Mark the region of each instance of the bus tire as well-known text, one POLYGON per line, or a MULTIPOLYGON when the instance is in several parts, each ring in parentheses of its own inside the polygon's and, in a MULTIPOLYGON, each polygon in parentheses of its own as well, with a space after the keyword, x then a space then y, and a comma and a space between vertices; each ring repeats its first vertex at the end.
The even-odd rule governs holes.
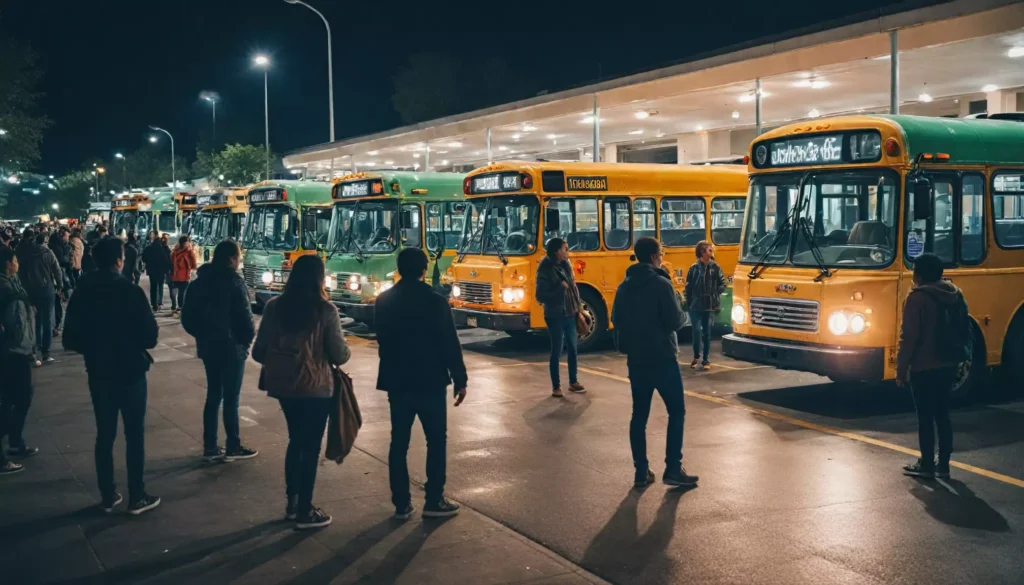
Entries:
POLYGON ((578 351, 585 352, 594 349, 600 341, 604 339, 608 331, 608 315, 602 297, 590 288, 580 288, 580 295, 583 305, 581 310, 588 315, 589 320, 592 324, 589 334, 577 338, 578 351))
POLYGON ((951 403, 956 406, 966 405, 977 398, 986 388, 988 381, 988 371, 984 338, 977 327, 973 324, 973 355, 970 361, 959 364, 951 395, 951 403))

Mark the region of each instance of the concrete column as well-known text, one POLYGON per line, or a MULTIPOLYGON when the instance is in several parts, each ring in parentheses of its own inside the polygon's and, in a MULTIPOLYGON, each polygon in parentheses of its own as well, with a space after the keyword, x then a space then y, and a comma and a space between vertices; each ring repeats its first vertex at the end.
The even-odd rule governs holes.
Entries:
POLYGON ((991 114, 1013 112, 1017 112, 1017 96, 1016 92, 1005 90, 991 92, 986 93, 987 103, 987 113, 991 114))
POLYGON ((617 144, 609 144, 604 147, 604 151, 601 160, 605 162, 613 163, 618 162, 617 157, 617 144))
POLYGON ((970 114, 970 103, 971 101, 969 97, 965 97, 959 99, 959 117, 964 118, 970 114))
POLYGON ((677 160, 678 164, 687 164, 696 161, 702 161, 708 159, 708 134, 705 132, 682 134, 677 136, 677 160))

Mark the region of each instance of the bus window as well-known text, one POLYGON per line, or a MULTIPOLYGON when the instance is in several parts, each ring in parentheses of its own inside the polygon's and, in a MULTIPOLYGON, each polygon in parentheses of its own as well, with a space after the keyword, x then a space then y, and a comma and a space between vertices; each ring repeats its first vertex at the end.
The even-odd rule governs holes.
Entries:
POLYGON ((450 202, 446 204, 446 213, 444 217, 444 223, 445 245, 446 249, 455 249, 458 247, 466 222, 468 207, 466 203, 460 202, 450 202))
POLYGON ((954 262, 953 221, 953 183, 951 177, 938 175, 929 177, 932 183, 932 209, 931 218, 927 220, 915 220, 912 189, 907 189, 907 207, 906 259, 909 264, 922 253, 927 252, 935 254, 946 263, 950 264, 954 262))
POLYGON ((1013 172, 997 172, 993 178, 992 194, 994 217, 994 233, 996 242, 1000 247, 1009 248, 1024 247, 1024 172, 1015 171, 1013 172))
POLYGON ((559 220, 557 225, 545 225, 545 243, 552 238, 557 237, 565 239, 571 251, 594 251, 599 249, 598 203, 596 199, 586 198, 574 198, 570 199, 551 199, 547 209, 557 209, 559 220))
POLYGON ((306 250, 315 250, 320 245, 326 245, 330 229, 330 224, 332 211, 332 207, 312 207, 304 210, 302 230, 302 247, 306 250))
POLYGON ((405 204, 401 206, 400 220, 401 218, 401 241, 403 246, 407 247, 422 248, 421 233, 421 218, 419 205, 415 204, 405 204))
POLYGON ((176 214, 169 212, 164 212, 159 215, 158 222, 158 228, 160 232, 168 232, 173 233, 177 231, 177 227, 176 214))
POLYGON ((984 232, 984 177, 979 174, 972 173, 963 175, 961 190, 961 230, 959 259, 962 264, 977 264, 983 259, 985 251, 984 232))
POLYGON ((642 237, 647 237, 656 238, 656 221, 655 200, 650 198, 638 198, 633 201, 633 242, 642 237))
POLYGON ((663 245, 667 247, 691 247, 703 240, 707 239, 705 209, 705 200, 696 198, 663 198, 661 202, 661 240, 663 245))
POLYGON ((735 245, 739 243, 743 220, 745 202, 744 198, 717 198, 712 201, 711 216, 711 242, 716 245, 735 245))
POLYGON ((606 248, 610 250, 623 250, 630 248, 630 200, 626 198, 610 199, 604 199, 604 238, 606 248))

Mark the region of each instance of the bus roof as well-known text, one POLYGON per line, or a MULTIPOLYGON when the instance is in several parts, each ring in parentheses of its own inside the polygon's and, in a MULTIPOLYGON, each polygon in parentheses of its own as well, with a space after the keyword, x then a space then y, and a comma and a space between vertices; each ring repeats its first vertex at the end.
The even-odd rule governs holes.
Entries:
POLYGON ((176 211, 176 202, 172 192, 170 191, 160 191, 152 193, 152 197, 153 203, 152 210, 160 212, 172 211, 176 211))
POLYGON ((277 189, 284 190, 287 194, 286 203, 300 205, 311 205, 328 204, 332 203, 331 194, 332 183, 316 181, 288 180, 274 180, 257 183, 251 186, 248 192, 249 204, 276 203, 281 200, 252 202, 252 195, 261 191, 267 191, 277 189))
MULTIPOLYGON (((446 199, 461 200, 463 196, 463 182, 465 173, 438 172, 399 171, 381 171, 366 173, 361 172, 348 175, 336 181, 331 193, 337 202, 342 199, 337 194, 341 184, 380 179, 385 187, 383 197, 398 197, 411 200, 431 200, 446 199), (397 189, 392 186, 397 184, 397 189)), ((382 194, 347 198, 352 200, 380 198, 382 194)))
MULTIPOLYGON (((485 174, 515 171, 532 175, 535 188, 515 190, 538 191, 559 196, 630 195, 713 194, 746 194, 748 186, 747 167, 740 165, 682 165, 631 163, 501 161, 473 170, 466 177, 472 190, 472 178, 485 174), (554 187, 545 184, 544 174, 552 171, 557 173, 554 187), (583 178, 589 180, 577 189, 569 182, 573 178, 583 178)), ((471 196, 499 194, 493 193, 476 193, 471 196)))
POLYGON ((89 211, 109 211, 111 208, 111 202, 91 202, 88 207, 89 211))

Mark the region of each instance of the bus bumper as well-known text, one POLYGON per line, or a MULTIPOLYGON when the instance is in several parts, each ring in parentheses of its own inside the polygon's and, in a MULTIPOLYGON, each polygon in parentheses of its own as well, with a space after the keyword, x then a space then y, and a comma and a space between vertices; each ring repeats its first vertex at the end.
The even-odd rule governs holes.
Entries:
POLYGON ((275 291, 263 289, 249 289, 250 297, 250 301, 260 307, 265 307, 268 302, 275 297, 281 294, 281 291, 275 291))
POLYGON ((370 304, 348 303, 335 301, 335 304, 344 315, 353 319, 358 322, 371 323, 374 321, 374 304, 370 304))
POLYGON ((839 348, 828 346, 764 339, 729 333, 722 338, 723 354, 733 359, 790 370, 805 371, 832 378, 865 381, 880 381, 884 379, 884 348, 839 348))
POLYGON ((455 324, 460 327, 468 326, 503 331, 524 331, 530 329, 530 313, 508 313, 476 310, 460 308, 452 309, 455 324))

